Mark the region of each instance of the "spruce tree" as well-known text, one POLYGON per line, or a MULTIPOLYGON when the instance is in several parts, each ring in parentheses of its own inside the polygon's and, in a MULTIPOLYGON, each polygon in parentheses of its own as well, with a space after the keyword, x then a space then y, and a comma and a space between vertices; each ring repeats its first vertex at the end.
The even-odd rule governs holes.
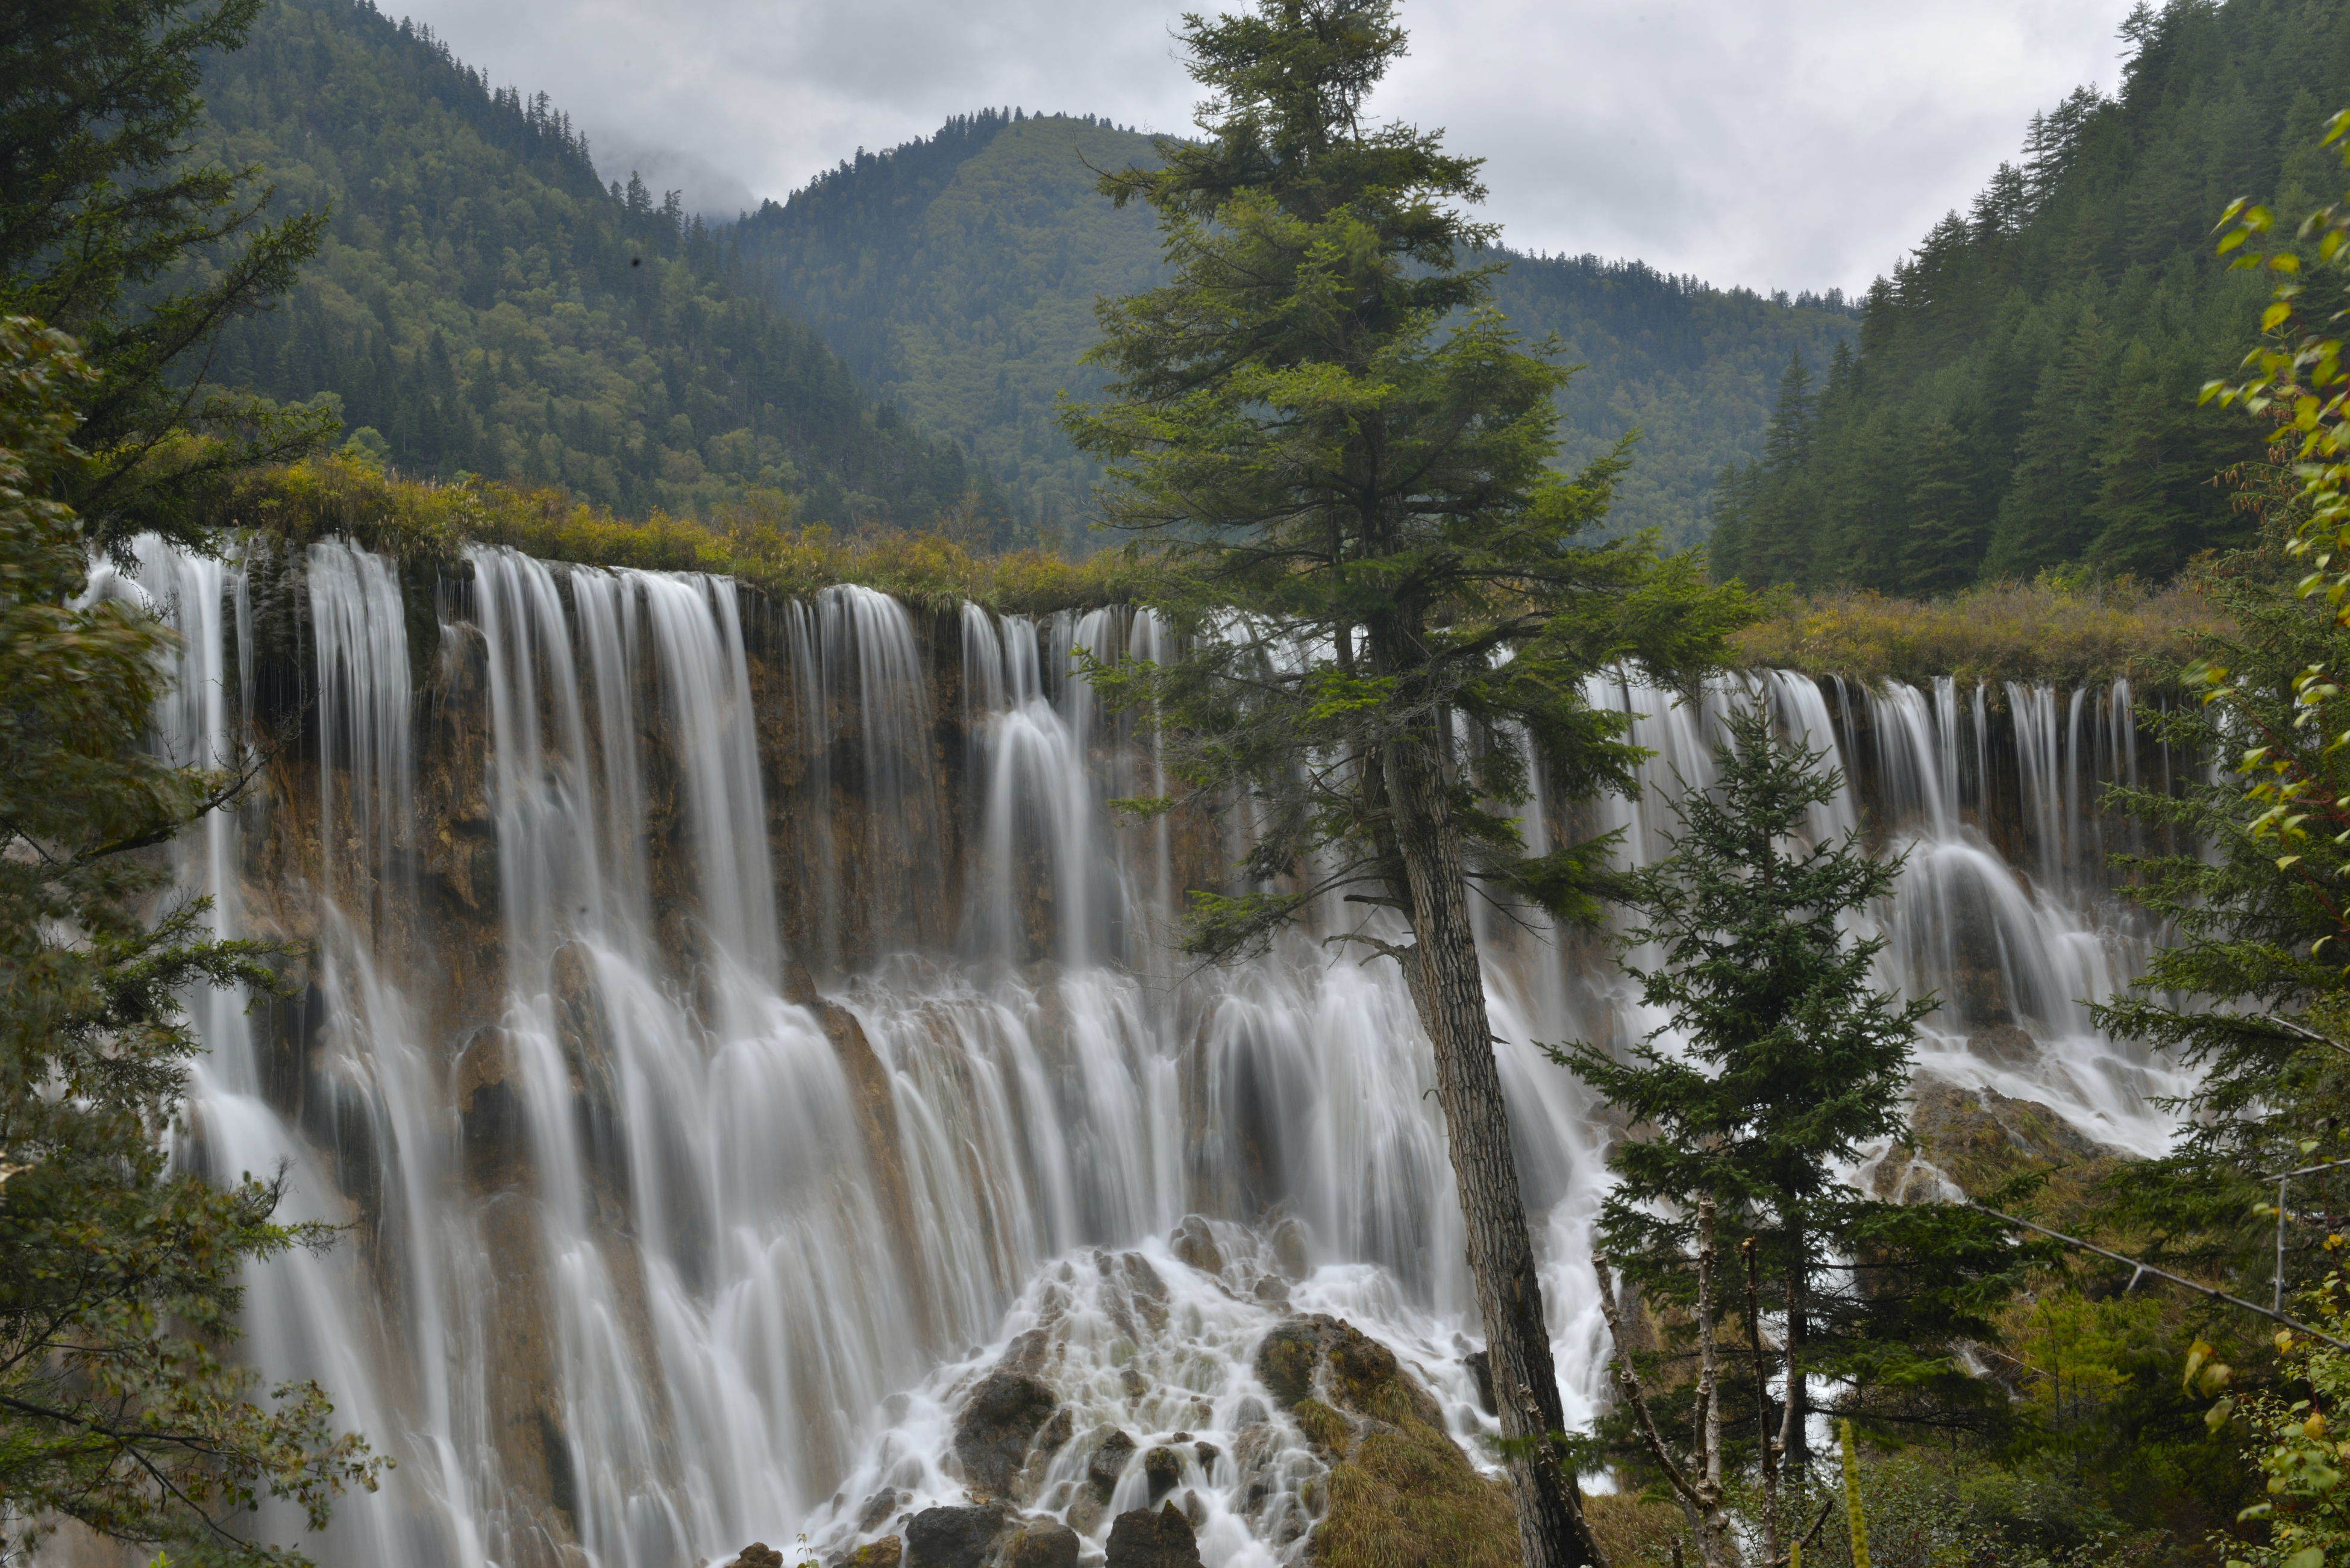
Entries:
POLYGON ((1170 281, 1099 308, 1110 401, 1066 413, 1072 438, 1112 464, 1107 522, 1160 543, 1149 598, 1188 635, 1188 652, 1172 663, 1097 670, 1104 695, 1160 715, 1170 772, 1196 808, 1241 812, 1253 840, 1232 893, 1198 895, 1189 940, 1211 956, 1250 950, 1298 923, 1402 967, 1430 1043, 1528 1565, 1555 1568, 1595 1561, 1573 1476, 1557 1445, 1562 1412, 1469 909, 1480 894, 1589 919, 1604 843, 1529 857, 1515 824, 1535 765, 1569 799, 1630 786, 1627 719, 1584 701, 1585 677, 1634 659, 1667 680, 1713 663, 1742 604, 1641 541, 1577 542, 1605 511, 1621 454, 1575 475, 1555 472, 1554 392, 1566 374, 1525 348, 1487 301, 1492 272, 1461 261, 1493 236, 1460 210, 1482 196, 1475 161, 1446 153, 1436 136, 1366 119, 1366 98, 1405 44, 1388 0, 1263 0, 1250 13, 1185 22, 1191 73, 1208 90, 1198 140, 1161 140, 1162 166, 1108 175, 1106 192, 1157 210, 1170 281))
MULTIPOLYGON (((1766 703, 1752 701, 1726 719, 1713 786, 1680 795, 1669 857, 1632 875, 1623 900, 1638 917, 1625 940, 1657 955, 1654 966, 1626 965, 1665 1023, 1623 1059, 1586 1043, 1554 1053, 1642 1135, 1621 1139, 1609 1157, 1617 1179, 1599 1222, 1607 1259, 1659 1301, 1691 1303, 1700 1205, 1711 1207, 1721 1251, 1734 1256, 1751 1243, 1755 1297, 1780 1318, 1783 1377, 1773 1436, 1792 1478, 1804 1472, 1810 1380, 1843 1379, 1846 1406, 1890 1428, 1914 1419, 1946 1424, 1951 1407, 1987 1403, 1956 1359, 1956 1342, 1996 1338, 1988 1313, 2001 1298, 2015 1252, 1997 1223, 1969 1209, 1881 1203, 1842 1177, 1867 1148, 1902 1141, 1917 1023, 1937 1006, 1931 999, 1902 1000, 1877 986, 1872 968, 1884 939, 1854 935, 1850 924, 1895 886, 1901 862, 1869 854, 1856 837, 1811 842, 1812 814, 1841 787, 1825 754, 1780 738, 1766 703)), ((1750 1382, 1768 1382, 1760 1324, 1751 1323, 1750 1382)))

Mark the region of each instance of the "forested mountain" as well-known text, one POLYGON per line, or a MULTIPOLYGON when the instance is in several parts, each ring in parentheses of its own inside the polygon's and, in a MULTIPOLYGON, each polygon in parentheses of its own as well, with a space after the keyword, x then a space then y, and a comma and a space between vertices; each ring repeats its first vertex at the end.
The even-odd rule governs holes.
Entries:
POLYGON ((247 47, 208 62, 205 151, 268 169, 286 206, 332 209, 328 240, 299 286, 274 312, 234 326, 223 338, 212 374, 286 400, 338 394, 350 427, 378 431, 398 466, 423 475, 471 471, 518 482, 556 484, 621 510, 708 513, 761 490, 795 493, 809 519, 924 522, 963 502, 977 478, 953 446, 910 428, 891 405, 874 402, 817 335, 729 277, 723 246, 638 181, 607 186, 567 118, 546 100, 495 89, 425 31, 387 19, 361 0, 271 0, 247 47))
POLYGON ((843 162, 780 204, 769 202, 730 234, 743 274, 764 280, 781 303, 820 330, 868 384, 898 401, 918 423, 962 441, 999 479, 1044 537, 1078 543, 1095 470, 1062 436, 1054 410, 1057 392, 1090 395, 1099 379, 1076 360, 1096 337, 1092 304, 1097 296, 1127 293, 1157 276, 1158 244, 1152 214, 1139 206, 1120 212, 1096 192, 1094 171, 1151 158, 1149 139, 1092 119, 993 109, 951 119, 934 136, 843 162))
MULTIPOLYGON (((1096 171, 1152 160, 1151 140, 1092 118, 990 110, 950 120, 935 136, 846 161, 781 203, 768 202, 731 234, 744 275, 764 276, 783 304, 815 325, 871 385, 899 400, 917 421, 962 441, 1004 485, 1015 506, 1056 538, 1082 515, 1095 471, 1062 437, 1053 410, 1057 391, 1087 397, 1099 383, 1076 359, 1094 338, 1093 298, 1146 287, 1159 277, 1159 243, 1148 212, 1115 209, 1095 191, 1096 171)), ((1500 282, 1498 301, 1530 336, 1560 335, 1566 362, 1586 366, 1560 399, 1566 458, 1583 462, 1636 425, 1646 432, 1614 520, 1620 528, 1659 526, 1678 544, 1698 536, 1707 487, 1722 466, 1757 453, 1776 374, 1793 352, 1824 359, 1853 327, 1835 301, 1772 299, 1660 275, 1639 264, 1519 256, 1500 282)))
POLYGON ((2174 0, 2158 11, 2142 5, 2124 30, 2134 47, 2116 98, 2083 88, 2033 121, 2021 165, 2002 165, 1968 213, 1949 214, 1865 301, 1857 351, 1788 366, 1762 459, 1723 475, 1715 500, 1714 566, 1755 583, 1848 584, 1922 594, 2074 564, 2097 575, 2166 576, 2198 551, 2240 540, 2246 527, 2214 473, 2258 452, 2257 429, 2240 417, 2194 406, 2199 385, 2233 369, 2265 285, 2214 259, 2210 228, 2227 202, 2245 193, 2304 210, 2324 200, 2326 166, 2316 134, 2350 78, 2350 8, 2334 0, 2174 0))

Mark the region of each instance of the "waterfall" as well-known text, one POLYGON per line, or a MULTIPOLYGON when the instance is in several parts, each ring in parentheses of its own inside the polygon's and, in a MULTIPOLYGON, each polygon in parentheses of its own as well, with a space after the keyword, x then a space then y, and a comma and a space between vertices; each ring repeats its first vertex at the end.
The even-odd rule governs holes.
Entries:
MULTIPOLYGON (((348 1224, 342 1245, 254 1270, 245 1349, 267 1377, 316 1376, 398 1466, 380 1494, 348 1499, 319 1553, 335 1563, 668 1568, 804 1532, 827 1552, 880 1532, 907 1510, 962 1498, 951 1428, 968 1386, 1000 1364, 1047 1366, 1081 1432, 1115 1426, 1146 1449, 1182 1431, 1210 1568, 1294 1562, 1321 1462, 1255 1383, 1253 1346, 1291 1313, 1333 1312, 1384 1341, 1425 1378, 1464 1441, 1490 1429, 1467 1367, 1475 1314, 1427 1049, 1399 974, 1298 934, 1237 969, 1200 972, 1170 948, 1180 896, 1229 846, 1110 804, 1167 790, 1147 723, 1103 711, 1076 662, 1163 656, 1168 634, 1147 612, 928 614, 858 587, 771 605, 717 577, 560 566, 482 546, 437 586, 332 540, 266 571, 142 543, 136 583, 182 635, 158 741, 192 762, 220 763, 290 712, 301 734, 250 800, 191 829, 178 867, 224 933, 302 942, 298 995, 246 1016, 242 997, 202 996, 188 1157, 223 1173, 286 1168, 289 1212, 348 1224)), ((2083 1005, 2128 982, 2159 933, 2115 898, 2098 792, 2109 781, 2168 783, 2173 760, 2140 745, 2126 688, 1853 686, 1780 673, 1721 681, 1683 702, 1624 673, 1591 681, 1591 701, 1634 714, 1642 794, 1571 809, 1539 792, 1523 822, 1530 841, 1617 827, 1636 863, 1663 854, 1673 792, 1711 783, 1712 749, 1731 705, 1761 701, 1847 775, 1810 826, 1907 857, 1898 890, 1871 914, 1885 984, 1944 1002, 1926 1027, 1921 1072, 2047 1104, 2095 1138, 2144 1153, 2164 1146, 2177 1068, 2096 1033, 2083 1005)), ((1630 1043, 1659 1025, 1591 939, 1485 919, 1480 932, 1571 1424, 1598 1408, 1603 1334, 1587 1262, 1606 1142, 1586 1095, 1536 1042, 1630 1043)), ((1105 1508, 1089 1501, 1072 1444, 1035 1493, 1097 1542, 1144 1483, 1131 1468, 1105 1508)))

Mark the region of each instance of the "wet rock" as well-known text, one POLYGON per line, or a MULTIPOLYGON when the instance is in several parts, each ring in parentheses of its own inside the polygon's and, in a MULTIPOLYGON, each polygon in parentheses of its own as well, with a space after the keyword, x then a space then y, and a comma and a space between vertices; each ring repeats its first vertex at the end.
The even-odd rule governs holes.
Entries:
POLYGON ((1274 1228, 1272 1241, 1274 1254, 1283 1272, 1293 1280, 1303 1280, 1311 1271, 1309 1253, 1310 1232, 1302 1222, 1292 1217, 1281 1220, 1274 1228))
POLYGON ((1058 1401, 1051 1389, 1035 1377, 1000 1369, 984 1377, 972 1394, 957 1421, 952 1448, 973 1490, 993 1497, 1007 1496, 1032 1443, 1054 1416, 1058 1401))
POLYGON ((872 1183, 872 1195, 886 1221, 883 1229, 906 1290, 900 1298, 913 1303, 925 1343, 935 1343, 941 1330, 931 1317, 933 1296, 912 1239, 920 1233, 889 1071, 871 1044, 856 1015, 839 1005, 814 995, 812 981, 804 989, 815 1000, 806 1002, 831 1045, 855 1102, 858 1134, 872 1183))
POLYGON ((1014 1535, 1004 1548, 1000 1568, 1076 1568, 1080 1553, 1080 1538, 1075 1531, 1057 1521, 1047 1520, 1032 1522, 1014 1535))
POLYGON ((2081 1200, 2090 1188, 2129 1156, 2083 1134, 2049 1106, 1979 1088, 1965 1088, 1923 1077, 1916 1085, 1911 1120, 1916 1147, 1895 1149, 1877 1164, 1873 1184, 1877 1195, 1888 1200, 1918 1201, 1939 1196, 1939 1174, 1972 1194, 1981 1194, 2021 1174, 2049 1174, 2048 1195, 2062 1215, 2081 1200))
POLYGON ((1119 1515, 1114 1522, 1108 1542, 1106 1568, 1201 1568, 1193 1525, 1171 1501, 1156 1511, 1138 1509, 1119 1515))
POLYGON ((1464 1358, 1464 1365, 1471 1376, 1479 1407, 1488 1416, 1498 1416, 1498 1410, 1494 1394, 1489 1351, 1482 1349, 1469 1353, 1464 1358))
POLYGON ((1215 1444, 1202 1440, 1195 1443, 1194 1448, 1195 1456, 1203 1472, 1212 1472, 1215 1462, 1221 1456, 1221 1451, 1215 1444))
POLYGON ((1225 1261, 1207 1221, 1198 1214, 1186 1216, 1170 1237, 1170 1248, 1178 1259, 1191 1268, 1211 1275, 1221 1275, 1225 1266, 1225 1261))
POLYGON ((1254 1359, 1258 1375, 1331 1469, 1321 1489, 1325 1510, 1305 1547, 1305 1561, 1326 1568, 1377 1563, 1383 1568, 1513 1568, 1520 1559, 1514 1510, 1504 1485, 1479 1474, 1447 1430, 1437 1403, 1385 1347, 1339 1319, 1320 1315, 1290 1320, 1266 1336, 1254 1359))
POLYGON ((1969 1035, 1967 1042, 1969 1051, 1980 1058, 2001 1065, 2018 1068, 2029 1066, 2039 1061, 2040 1044, 2031 1033, 2011 1023, 1994 1024, 1969 1035))
POLYGON ((858 1512, 857 1527, 859 1533, 868 1533, 889 1521, 898 1511, 903 1500, 896 1489, 885 1488, 867 1500, 858 1512))
POLYGON ((1087 1482, 1099 1501, 1107 1503, 1137 1448, 1135 1440, 1121 1430, 1111 1428, 1098 1438, 1087 1466, 1087 1482))
POLYGON ((1032 1501, 1042 1489, 1055 1455, 1069 1442, 1074 1433, 1074 1415, 1068 1407, 1061 1406, 1034 1438, 1024 1460, 1013 1480, 1011 1496, 1023 1502, 1032 1501))
POLYGON ((1014 1530, 1017 1518, 1008 1504, 990 1503, 966 1507, 941 1506, 924 1510, 908 1522, 904 1538, 904 1568, 984 1568, 1001 1542, 1014 1530))
POLYGON ((1149 1391, 1149 1385, 1139 1370, 1131 1366, 1120 1368, 1119 1376, 1121 1389, 1130 1400, 1139 1401, 1147 1397, 1149 1391))
POLYGON ((857 1549, 842 1561, 839 1568, 899 1568, 904 1560, 904 1547, 899 1538, 893 1535, 878 1540, 857 1549))
POLYGON ((469 1185, 479 1193, 525 1187, 528 1180, 528 1136, 523 1104, 521 1070, 505 1031, 493 1025, 472 1032, 459 1050, 454 1065, 452 1085, 460 1116, 465 1171, 469 1185))
POLYGON ((1170 1447, 1154 1447, 1144 1455, 1143 1467, 1148 1489, 1148 1504, 1154 1506, 1180 1481, 1182 1466, 1181 1457, 1170 1447))
POLYGON ((754 1542, 743 1549, 727 1568, 784 1568, 785 1559, 780 1552, 768 1546, 764 1542, 754 1542))

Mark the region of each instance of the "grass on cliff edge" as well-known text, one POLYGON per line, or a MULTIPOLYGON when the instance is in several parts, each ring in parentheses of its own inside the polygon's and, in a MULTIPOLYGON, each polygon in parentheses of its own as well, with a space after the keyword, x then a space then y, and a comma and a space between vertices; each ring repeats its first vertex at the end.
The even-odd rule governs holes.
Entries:
POLYGON ((398 478, 361 456, 324 456, 244 475, 224 499, 223 525, 259 531, 296 545, 336 535, 403 562, 452 562, 468 544, 505 545, 540 558, 605 566, 728 574, 775 597, 801 597, 839 583, 868 586, 925 608, 951 607, 967 599, 998 611, 1020 613, 1091 607, 1129 597, 1132 568, 1123 554, 1110 551, 1082 562, 1036 550, 985 555, 953 538, 954 519, 943 519, 941 532, 859 531, 842 537, 827 526, 795 527, 788 497, 773 492, 699 521, 656 512, 645 521, 629 521, 558 490, 483 481, 444 483, 398 478))
MULTIPOLYGON (((1124 551, 1107 551, 1081 562, 1038 550, 987 555, 957 539, 953 518, 935 532, 860 531, 843 536, 824 526, 795 527, 788 498, 775 492, 699 521, 657 512, 643 521, 627 520, 558 490, 478 481, 445 484, 395 477, 361 456, 323 456, 242 477, 225 498, 224 523, 271 534, 296 545, 338 535, 400 560, 452 561, 468 543, 503 544, 540 557, 598 566, 727 573, 775 597, 801 597, 838 583, 867 585, 927 608, 950 608, 966 599, 1000 612, 1026 613, 1092 607, 1128 598, 1141 585, 1141 571, 1124 551)), ((1853 589, 1801 596, 1781 589, 1757 598, 1758 618, 1735 637, 1739 662, 1858 680, 2104 680, 2118 676, 2164 680, 2191 656, 2197 639, 2227 624, 2193 586, 2077 585, 2047 575, 2035 583, 1989 585, 1939 602, 1897 599, 1853 589)))
POLYGON ((1781 589, 1758 598, 1759 618, 1735 636, 1740 660, 1750 667, 1778 667, 1872 682, 1889 679, 1921 683, 1939 676, 1955 676, 1961 683, 2012 680, 2065 684, 2127 677, 2147 681, 2172 679, 2206 636, 2229 630, 2230 622, 2190 579, 2158 588, 2126 580, 2103 584, 2071 583, 2046 573, 2036 582, 1989 584, 1939 601, 1898 600, 1856 588, 1800 595, 1781 589))

